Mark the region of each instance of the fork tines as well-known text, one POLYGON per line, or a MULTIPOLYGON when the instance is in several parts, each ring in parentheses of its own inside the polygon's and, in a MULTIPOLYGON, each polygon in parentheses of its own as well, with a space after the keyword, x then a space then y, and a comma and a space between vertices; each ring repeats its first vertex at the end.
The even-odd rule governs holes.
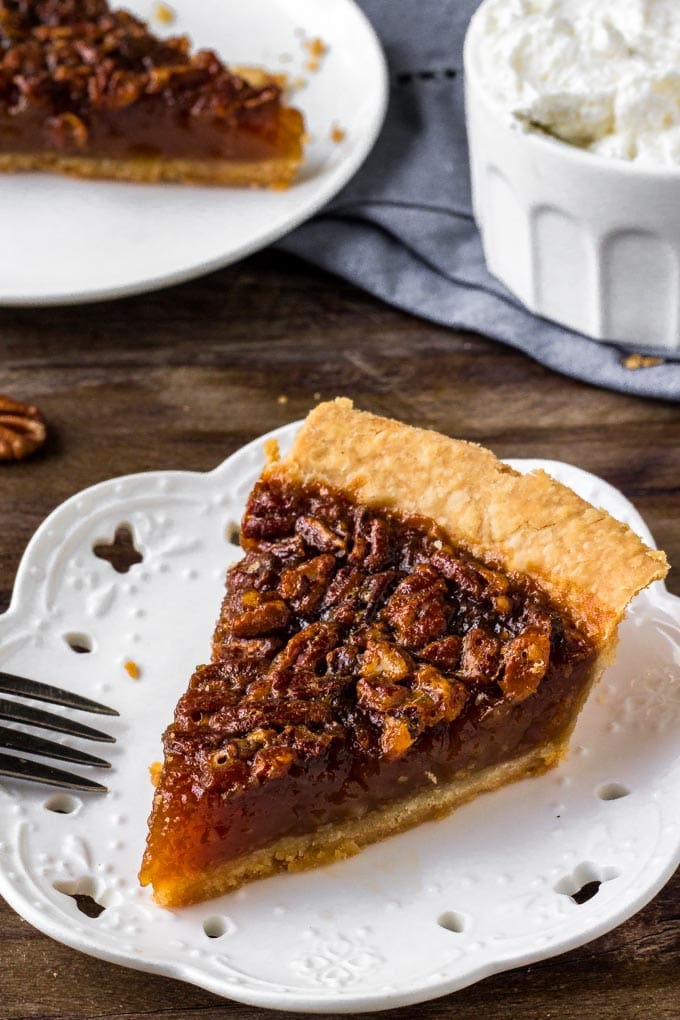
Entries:
POLYGON ((104 732, 48 711, 5 699, 0 697, 0 719, 10 721, 17 722, 95 741, 114 743, 115 738, 104 732))
MULTIPOLYGON (((0 697, 0 719, 19 723, 100 742, 114 742, 115 738, 106 733, 60 715, 0 697)), ((119 716, 117 711, 92 700, 56 687, 0 671, 0 693, 47 702, 69 708, 104 715, 119 716)), ((0 725, 0 748, 43 757, 54 758, 81 765, 109 768, 110 763, 99 757, 17 729, 0 725)), ((105 786, 85 778, 24 757, 0 753, 0 776, 23 779, 71 789, 106 792, 105 786)))
POLYGON ((89 699, 53 686, 37 682, 27 678, 0 671, 0 693, 16 695, 84 711, 111 716, 119 716, 116 710, 89 699))

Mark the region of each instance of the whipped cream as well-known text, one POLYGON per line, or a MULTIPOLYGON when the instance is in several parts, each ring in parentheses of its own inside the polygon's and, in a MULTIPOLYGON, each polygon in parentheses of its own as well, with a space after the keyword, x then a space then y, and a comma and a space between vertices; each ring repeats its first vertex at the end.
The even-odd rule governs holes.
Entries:
POLYGON ((516 117, 563 140, 605 156, 657 165, 680 165, 680 0, 487 0, 477 15, 482 20, 474 59, 491 97, 516 117))

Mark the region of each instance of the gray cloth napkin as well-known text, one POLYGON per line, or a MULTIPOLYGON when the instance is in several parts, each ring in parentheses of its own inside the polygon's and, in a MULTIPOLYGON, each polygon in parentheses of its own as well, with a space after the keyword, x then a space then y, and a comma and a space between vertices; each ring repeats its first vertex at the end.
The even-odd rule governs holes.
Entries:
POLYGON ((278 243, 280 247, 346 279, 395 306, 445 326, 474 331, 509 344, 558 372, 596 385, 631 394, 680 401, 680 363, 671 361, 657 367, 629 370, 620 363, 625 353, 614 346, 598 343, 530 314, 485 268, 480 238, 472 217, 465 127, 462 51, 466 27, 480 0, 359 0, 382 40, 389 62, 392 82, 389 108, 383 132, 363 168, 323 212, 278 243))

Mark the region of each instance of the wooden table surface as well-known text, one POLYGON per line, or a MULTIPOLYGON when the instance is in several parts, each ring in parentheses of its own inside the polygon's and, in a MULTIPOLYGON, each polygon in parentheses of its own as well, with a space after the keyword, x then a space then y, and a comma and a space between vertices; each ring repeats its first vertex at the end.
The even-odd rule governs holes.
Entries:
MULTIPOLYGON (((678 493, 680 478, 680 408, 610 393, 554 375, 508 347, 441 329, 391 310, 350 287, 283 256, 266 253, 236 266, 166 292, 96 306, 38 310, 0 309, 0 392, 40 404, 50 424, 50 440, 42 455, 22 464, 0 467, 0 610, 6 609, 20 556, 34 529, 53 508, 79 489, 113 476, 152 469, 210 469, 247 440, 306 413, 320 398, 349 394, 363 408, 489 445, 498 455, 561 458, 605 477, 636 503, 672 563, 680 564, 678 493)), ((579 951, 487 980, 448 998, 383 1014, 395 1020, 416 1018, 500 1020, 600 1020, 677 1020, 680 1015, 680 872, 651 904, 623 926, 579 951)), ((277 1014, 229 1002, 179 982, 113 966, 70 950, 35 931, 0 901, 0 1020, 111 1018, 166 1020, 255 1020, 277 1014)), ((680 594, 680 573, 670 574, 669 588, 680 594)))

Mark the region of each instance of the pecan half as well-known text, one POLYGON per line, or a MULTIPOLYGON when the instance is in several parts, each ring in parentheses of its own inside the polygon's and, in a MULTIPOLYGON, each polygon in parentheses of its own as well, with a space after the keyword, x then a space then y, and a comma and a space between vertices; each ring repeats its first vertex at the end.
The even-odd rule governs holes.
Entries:
POLYGON ((297 759, 297 755, 294 749, 274 744, 267 747, 263 747, 255 753, 252 766, 252 774, 259 780, 269 780, 283 777, 288 773, 297 759))
POLYGON ((262 672, 280 649, 282 643, 280 639, 272 636, 257 638, 238 638, 230 637, 228 633, 220 633, 213 645, 215 659, 230 667, 246 680, 257 674, 262 672))
POLYGON ((462 643, 461 637, 451 634, 433 641, 420 650, 419 654, 421 658, 434 665, 446 672, 452 672, 458 667, 461 655, 462 643))
POLYGON ((296 613, 303 614, 310 614, 318 608, 325 594, 336 564, 335 557, 330 554, 322 554, 296 567, 289 567, 283 570, 279 583, 278 589, 283 598, 288 602, 296 613))
POLYGON ((499 669, 500 645, 498 639, 493 635, 478 627, 473 627, 463 638, 460 668, 460 677, 467 682, 473 682, 490 683, 494 681, 499 669))
POLYGON ((273 593, 260 594, 254 591, 246 593, 247 598, 242 612, 234 617, 232 628, 233 637, 242 638, 250 638, 270 635, 274 631, 283 629, 288 623, 291 615, 288 606, 273 593))
POLYGON ((448 580, 453 582, 460 590, 473 597, 478 598, 484 594, 492 596, 505 594, 509 586, 509 579, 502 573, 487 567, 479 563, 471 563, 464 560, 447 547, 443 547, 432 555, 431 563, 448 580))
POLYGON ((354 622, 356 608, 361 588, 365 579, 365 573, 358 568, 350 565, 346 565, 337 570, 324 595, 322 609, 327 618, 348 626, 354 622))
POLYGON ((386 682, 398 682, 406 678, 412 669, 412 663, 409 655, 390 642, 371 637, 363 654, 360 667, 361 676, 366 678, 379 677, 386 682))
POLYGON ((379 615, 393 628, 398 642, 408 647, 417 649, 440 637, 446 629, 449 611, 445 600, 447 589, 446 582, 431 566, 421 565, 401 581, 379 615))
POLYGON ((408 702, 411 694, 408 689, 392 681, 384 680, 380 676, 369 678, 360 678, 357 683, 356 688, 357 703, 364 709, 380 714, 386 713, 408 702))
POLYGON ((311 516, 302 515, 296 520, 295 529, 296 533, 302 537, 307 544, 323 553, 343 554, 346 549, 346 543, 344 539, 335 533, 321 521, 311 516))
POLYGON ((430 665, 421 665, 417 670, 415 676, 414 692, 424 694, 431 701, 432 707, 421 712, 417 703, 418 714, 422 715, 421 724, 423 729, 429 725, 433 725, 442 720, 450 722, 457 718, 460 714, 468 698, 469 692, 463 683, 445 678, 436 668, 430 665))
MULTIPOLYGON (((276 583, 277 575, 277 566, 275 558, 269 552, 261 552, 249 551, 243 559, 230 567, 227 575, 229 592, 233 595, 239 596, 244 592, 251 589, 258 591, 268 591, 276 583)), ((234 608, 238 610, 238 598, 233 601, 234 608)))
POLYGON ((528 626, 516 637, 505 646, 503 653, 504 674, 499 683, 505 695, 511 700, 519 702, 524 700, 535 692, 548 669, 551 649, 549 634, 537 626, 528 626))
POLYGON ((30 456, 42 446, 46 437, 46 429, 43 417, 37 407, 16 401, 4 395, 0 395, 0 461, 22 460, 30 456))
POLYGON ((322 622, 316 622, 304 628, 294 635, 273 661, 271 668, 272 674, 286 670, 293 667, 297 669, 314 670, 325 660, 327 655, 340 641, 340 632, 338 627, 330 623, 322 622))
POLYGON ((371 571, 380 570, 390 557, 390 531, 387 523, 379 518, 370 515, 368 511, 363 511, 357 516, 354 532, 354 546, 349 557, 350 563, 363 564, 371 571))
POLYGON ((364 608, 367 621, 372 621, 383 603, 401 576, 397 570, 387 570, 369 576, 362 585, 359 594, 359 599, 364 608))

